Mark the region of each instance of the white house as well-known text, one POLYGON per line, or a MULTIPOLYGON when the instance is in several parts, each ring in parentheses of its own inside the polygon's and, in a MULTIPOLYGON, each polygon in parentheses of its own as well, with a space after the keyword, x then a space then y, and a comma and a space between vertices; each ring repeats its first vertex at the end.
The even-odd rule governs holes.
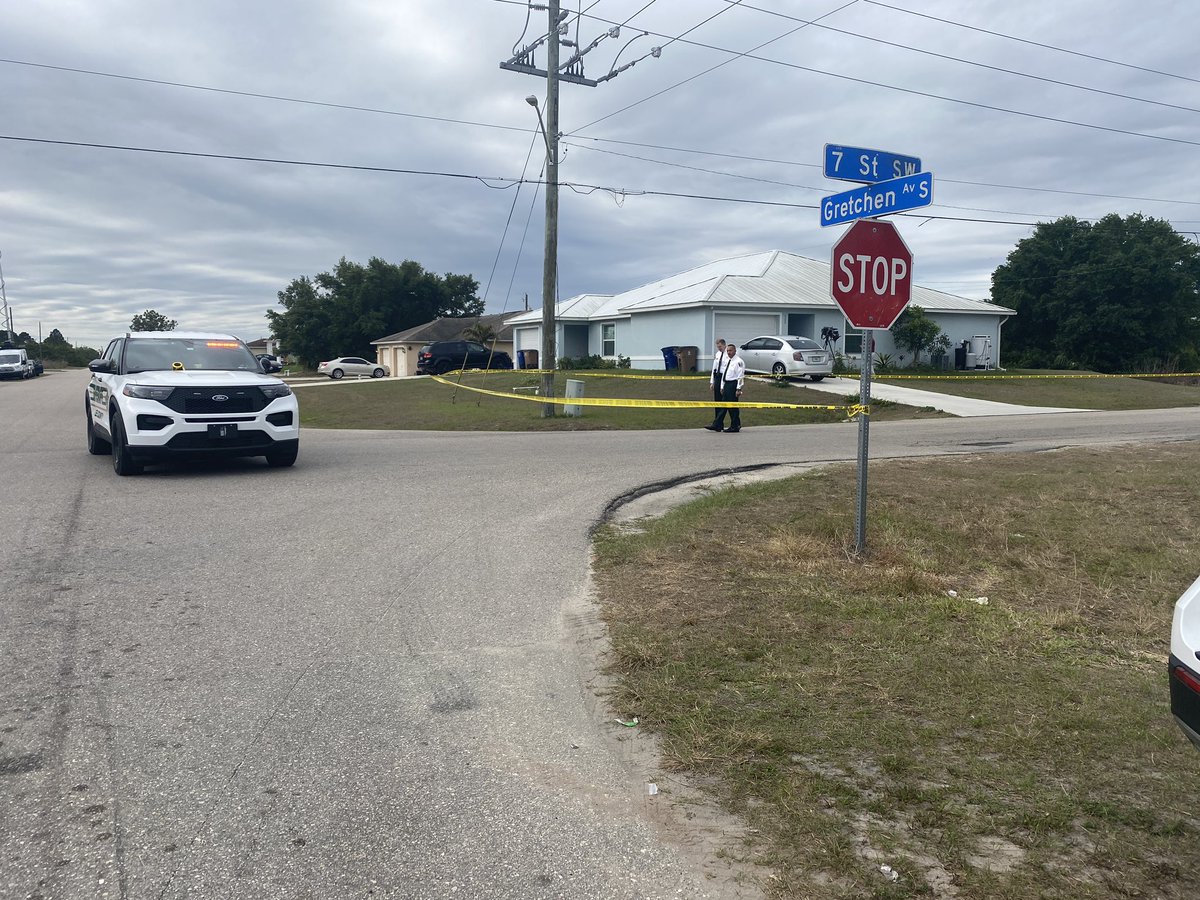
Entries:
MULTIPOLYGON (((785 334, 821 339, 822 328, 835 328, 841 333, 836 349, 851 367, 858 367, 862 351, 862 333, 851 328, 830 296, 830 264, 780 250, 773 250, 718 261, 615 295, 583 294, 556 304, 556 347, 559 358, 598 355, 609 358, 630 357, 634 369, 664 367, 663 347, 697 346, 702 366, 717 337, 739 344, 756 335, 785 334)), ((995 367, 1000 359, 1002 324, 1016 311, 987 302, 967 299, 913 284, 911 304, 922 307, 957 348, 969 341, 972 358, 995 367)), ((511 318, 514 350, 539 350, 541 342, 541 310, 535 310, 511 318)), ((875 331, 876 354, 910 355, 895 347, 888 331, 875 331)))

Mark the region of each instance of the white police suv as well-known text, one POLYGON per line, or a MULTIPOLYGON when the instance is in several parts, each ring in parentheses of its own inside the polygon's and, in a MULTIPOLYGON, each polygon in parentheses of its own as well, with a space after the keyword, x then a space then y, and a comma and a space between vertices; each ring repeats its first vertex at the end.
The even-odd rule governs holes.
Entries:
POLYGON ((146 464, 172 457, 221 456, 264 456, 271 467, 289 467, 297 460, 299 441, 298 403, 289 386, 265 373, 263 365, 238 338, 229 335, 192 332, 144 332, 127 334, 110 342, 102 358, 90 362, 92 375, 85 399, 88 451, 96 456, 112 452, 113 469, 119 476, 139 474, 146 464))
POLYGON ((1196 747, 1200 750, 1200 579, 1197 579, 1178 599, 1174 611, 1170 652, 1168 664, 1171 710, 1179 726, 1196 747))

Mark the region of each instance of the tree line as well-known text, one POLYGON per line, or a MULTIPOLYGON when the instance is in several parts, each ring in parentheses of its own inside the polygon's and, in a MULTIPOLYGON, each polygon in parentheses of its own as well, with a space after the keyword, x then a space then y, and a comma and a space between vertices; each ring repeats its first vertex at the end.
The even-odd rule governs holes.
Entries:
POLYGON ((1138 371, 1196 371, 1200 358, 1200 248, 1165 221, 1134 214, 1125 218, 1111 213, 1093 223, 1068 216, 1036 226, 1033 235, 1020 241, 993 275, 991 301, 1017 311, 1004 326, 1004 356, 1007 366, 1030 368, 1085 369, 1108 373, 1138 371))
POLYGON ((266 314, 272 333, 288 356, 296 358, 312 369, 321 361, 336 356, 375 357, 372 341, 442 317, 482 316, 485 302, 477 296, 479 284, 472 276, 449 273, 440 276, 409 260, 394 265, 374 256, 364 265, 342 258, 332 271, 297 278, 276 295, 283 310, 268 310, 266 314))
POLYGON ((54 327, 44 341, 37 341, 27 332, 14 333, 12 339, 8 339, 6 333, 0 330, 0 347, 25 349, 30 359, 40 359, 47 367, 86 367, 88 363, 100 356, 100 351, 88 346, 74 347, 58 329, 54 327))

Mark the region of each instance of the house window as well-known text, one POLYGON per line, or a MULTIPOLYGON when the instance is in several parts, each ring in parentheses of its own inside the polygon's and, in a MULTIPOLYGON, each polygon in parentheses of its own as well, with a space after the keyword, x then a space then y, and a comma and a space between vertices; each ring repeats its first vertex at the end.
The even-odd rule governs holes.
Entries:
POLYGON ((853 328, 848 321, 845 321, 843 353, 846 355, 861 355, 863 348, 863 331, 853 328))
POLYGON ((615 323, 605 323, 601 325, 602 337, 602 356, 611 357, 616 355, 615 338, 615 323))

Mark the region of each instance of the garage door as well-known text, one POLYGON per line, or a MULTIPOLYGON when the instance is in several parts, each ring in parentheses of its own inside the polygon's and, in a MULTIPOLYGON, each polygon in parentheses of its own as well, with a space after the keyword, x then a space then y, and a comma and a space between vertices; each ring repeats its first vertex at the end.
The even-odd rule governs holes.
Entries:
POLYGON ((762 313, 715 313, 714 318, 714 339, 721 338, 739 345, 756 336, 780 334, 779 314, 762 313))
POLYGON ((540 330, 536 327, 530 328, 518 328, 514 329, 514 350, 535 350, 539 349, 540 341, 540 330))

